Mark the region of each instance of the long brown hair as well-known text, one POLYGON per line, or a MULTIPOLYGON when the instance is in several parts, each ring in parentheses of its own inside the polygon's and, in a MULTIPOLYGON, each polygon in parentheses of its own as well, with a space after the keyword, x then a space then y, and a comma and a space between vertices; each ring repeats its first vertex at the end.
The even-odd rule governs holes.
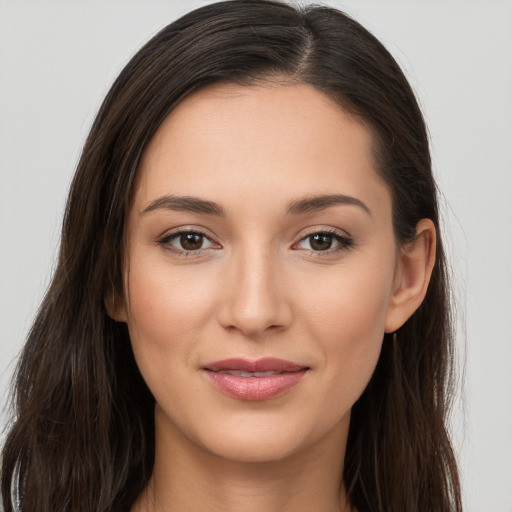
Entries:
POLYGON ((413 92, 394 59, 374 36, 345 14, 328 7, 314 6, 298 8, 278 2, 259 0, 234 0, 209 5, 191 12, 158 33, 131 60, 114 83, 99 112, 87 140, 70 191, 64 218, 59 259, 53 280, 31 330, 17 370, 15 385, 15 418, 4 446, 1 479, 5 512, 16 510, 15 500, 24 512, 93 511, 127 511, 149 480, 154 462, 154 400, 135 364, 126 326, 108 318, 104 298, 113 290, 121 290, 123 234, 135 176, 142 153, 162 121, 183 98, 204 85, 222 81, 245 84, 274 79, 309 84, 338 101, 343 108, 362 118, 373 132, 379 171, 392 191, 394 231, 399 245, 413 239, 417 222, 424 217, 432 219, 438 231, 437 258, 427 295, 422 305, 396 334, 385 335, 380 359, 369 385, 353 408, 344 466, 344 481, 350 502, 361 512, 462 511, 457 468, 446 427, 453 370, 453 346, 446 267, 440 234, 435 183, 432 176, 427 132, 413 92))

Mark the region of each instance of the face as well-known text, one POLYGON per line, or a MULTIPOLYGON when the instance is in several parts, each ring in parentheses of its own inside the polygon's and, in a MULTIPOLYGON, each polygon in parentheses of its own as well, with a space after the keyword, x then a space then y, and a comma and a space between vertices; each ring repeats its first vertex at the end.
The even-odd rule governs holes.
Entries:
POLYGON ((366 387, 378 359, 384 332, 388 330, 398 273, 398 252, 393 234, 390 192, 375 168, 370 131, 322 93, 307 85, 276 85, 245 87, 224 84, 209 87, 185 99, 160 126, 142 158, 127 230, 124 298, 114 315, 116 319, 127 322, 137 363, 156 400, 157 435, 188 442, 199 450, 235 460, 259 461, 285 458, 323 440, 344 438, 348 427, 351 407, 366 387))

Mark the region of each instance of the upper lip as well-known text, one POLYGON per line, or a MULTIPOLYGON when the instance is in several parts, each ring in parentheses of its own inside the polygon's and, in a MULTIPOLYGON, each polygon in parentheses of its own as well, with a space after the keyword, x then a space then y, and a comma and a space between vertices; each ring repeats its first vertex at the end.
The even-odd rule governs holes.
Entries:
POLYGON ((268 357, 255 360, 251 360, 240 358, 232 358, 221 360, 206 364, 203 368, 207 370, 219 372, 220 371, 235 371, 237 370, 247 372, 266 372, 270 371, 285 372, 290 372, 302 370, 308 368, 305 366, 281 359, 268 357))

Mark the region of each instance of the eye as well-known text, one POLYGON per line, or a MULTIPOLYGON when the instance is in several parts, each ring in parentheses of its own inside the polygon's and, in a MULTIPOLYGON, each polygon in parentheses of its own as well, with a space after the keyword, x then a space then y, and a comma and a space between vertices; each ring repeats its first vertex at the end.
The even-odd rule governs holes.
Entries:
POLYGON ((185 253, 198 252, 205 249, 212 248, 216 248, 220 247, 203 233, 198 231, 180 231, 169 234, 158 241, 159 245, 174 252, 181 253, 185 253))
POLYGON ((327 252, 331 253, 350 248, 353 244, 353 240, 351 238, 336 231, 321 231, 312 233, 301 239, 296 246, 297 248, 317 252, 327 252))

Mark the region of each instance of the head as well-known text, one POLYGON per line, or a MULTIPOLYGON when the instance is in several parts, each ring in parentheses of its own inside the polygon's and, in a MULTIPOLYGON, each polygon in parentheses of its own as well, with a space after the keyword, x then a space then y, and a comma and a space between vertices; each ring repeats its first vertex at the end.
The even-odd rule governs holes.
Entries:
MULTIPOLYGON (((56 440, 66 435, 74 452, 63 459, 56 444, 47 443, 48 461, 62 459, 54 488, 64 491, 70 478, 81 489, 72 500, 106 508, 111 503, 129 505, 145 485, 151 473, 154 453, 154 399, 135 362, 125 318, 116 318, 130 297, 126 285, 130 262, 129 228, 144 167, 156 140, 182 109, 190 108, 190 101, 206 92, 276 91, 311 91, 366 135, 376 177, 389 201, 390 239, 397 254, 406 254, 426 225, 436 241, 436 251, 428 270, 430 282, 413 306, 386 325, 366 384, 351 410, 343 480, 353 504, 361 510, 418 509, 446 510, 458 494, 455 465, 445 427, 451 344, 446 270, 440 234, 435 182, 432 176, 427 133, 415 96, 394 59, 372 35, 346 15, 326 7, 296 8, 276 2, 236 0, 209 5, 188 14, 162 30, 137 53, 121 73, 108 94, 89 134, 70 192, 65 216, 58 269, 26 348, 18 376, 18 409, 30 411, 39 403, 38 428, 29 433, 13 429, 11 449, 5 456, 12 469, 19 458, 22 474, 43 472, 45 462, 34 461, 21 446, 36 446, 51 430, 56 440), (74 434, 66 433, 65 410, 73 410, 74 434), (94 490, 93 476, 99 471, 105 486, 94 490), (39 375, 46 375, 46 386, 33 387, 39 375), (72 469, 77 457, 81 458, 81 472, 72 469), (65 388, 66 403, 56 391, 65 388)), ((27 490, 37 484, 28 479, 27 490)))

